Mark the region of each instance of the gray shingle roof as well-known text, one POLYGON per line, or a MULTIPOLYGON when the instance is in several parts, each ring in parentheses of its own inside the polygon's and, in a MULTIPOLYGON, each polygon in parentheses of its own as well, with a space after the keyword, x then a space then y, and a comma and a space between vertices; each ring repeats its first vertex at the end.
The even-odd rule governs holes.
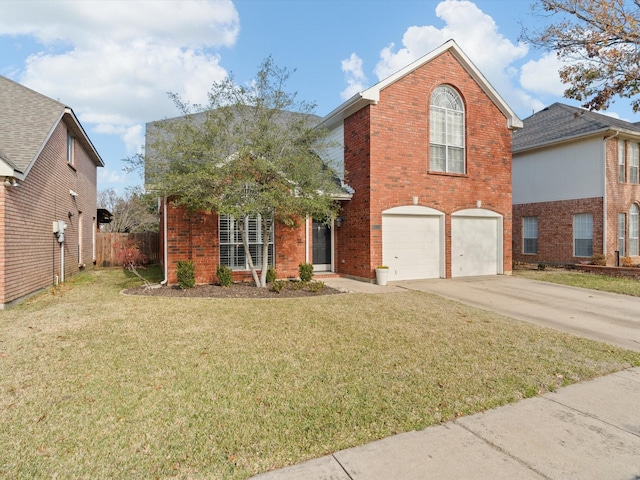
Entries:
POLYGON ((56 126, 64 118, 65 122, 97 167, 105 165, 77 119, 70 108, 59 102, 30 89, 7 78, 0 76, 0 160, 21 174, 25 174, 36 159, 56 126))
POLYGON ((0 156, 18 171, 24 172, 37 155, 54 127, 62 117, 65 111, 65 105, 27 88, 0 75, 0 156))
POLYGON ((513 151, 517 152, 535 147, 564 141, 569 139, 607 131, 622 131, 640 136, 640 122, 636 123, 629 122, 591 111, 559 103, 555 103, 523 120, 524 128, 513 132, 513 151))

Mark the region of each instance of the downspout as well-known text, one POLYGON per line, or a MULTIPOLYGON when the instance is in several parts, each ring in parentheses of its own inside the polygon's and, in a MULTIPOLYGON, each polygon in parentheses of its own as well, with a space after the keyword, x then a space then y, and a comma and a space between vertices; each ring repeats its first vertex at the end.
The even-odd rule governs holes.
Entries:
POLYGON ((607 140, 617 137, 619 135, 619 131, 617 129, 614 134, 604 137, 603 142, 604 147, 603 164, 603 232, 603 254, 606 259, 607 251, 607 184, 607 140))
POLYGON ((305 221, 305 263, 309 263, 309 217, 307 214, 305 221))
POLYGON ((159 284, 166 285, 168 281, 168 253, 167 230, 168 232, 167 223, 167 197, 164 197, 163 203, 163 254, 164 280, 159 284))

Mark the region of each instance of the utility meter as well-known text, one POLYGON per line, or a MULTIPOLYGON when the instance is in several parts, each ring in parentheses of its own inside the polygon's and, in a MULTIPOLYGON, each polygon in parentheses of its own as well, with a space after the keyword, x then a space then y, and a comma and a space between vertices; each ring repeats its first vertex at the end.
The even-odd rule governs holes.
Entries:
POLYGON ((64 233, 67 227, 67 225, 65 221, 61 220, 57 221, 53 221, 53 232, 56 236, 57 239, 59 243, 64 243, 64 233))

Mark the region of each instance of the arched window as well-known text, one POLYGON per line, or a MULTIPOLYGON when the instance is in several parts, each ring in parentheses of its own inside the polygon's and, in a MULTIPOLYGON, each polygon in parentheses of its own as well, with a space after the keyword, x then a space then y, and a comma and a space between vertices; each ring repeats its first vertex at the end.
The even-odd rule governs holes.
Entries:
POLYGON ((465 130, 464 109, 461 97, 455 89, 446 85, 441 85, 435 89, 431 96, 430 107, 430 171, 465 174, 465 130))
POLYGON ((633 204, 630 209, 629 220, 629 256, 639 256, 639 208, 637 204, 633 204))

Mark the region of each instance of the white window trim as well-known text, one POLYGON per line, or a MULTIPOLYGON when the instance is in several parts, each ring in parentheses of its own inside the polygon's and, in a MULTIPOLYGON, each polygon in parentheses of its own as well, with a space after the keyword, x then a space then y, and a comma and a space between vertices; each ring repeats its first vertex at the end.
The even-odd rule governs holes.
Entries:
POLYGON ((431 95, 430 104, 429 120, 430 124, 429 133, 429 147, 430 165, 429 170, 433 172, 464 175, 466 172, 466 128, 464 104, 460 95, 456 89, 447 84, 436 87, 431 95), (460 113, 462 118, 461 133, 461 145, 454 145, 449 143, 449 133, 448 128, 450 125, 449 118, 454 112, 460 113), (444 130, 445 144, 435 142, 431 131, 434 120, 434 111, 439 110, 444 112, 444 130), (435 168, 432 156, 432 146, 437 146, 444 147, 445 157, 445 163, 443 171, 435 168), (436 96, 441 93, 445 93, 454 98, 460 109, 453 109, 433 104, 436 96), (457 148, 462 150, 462 171, 451 171, 450 152, 451 148, 457 148))
POLYGON ((523 243, 522 241, 523 250, 523 254, 528 255, 538 255, 538 217, 532 216, 522 217, 522 235, 523 243), (526 239, 535 239, 535 252, 526 252, 526 239), (527 234, 531 235, 533 232, 528 231, 527 224, 527 220, 531 221, 535 220, 535 236, 527 236, 527 234))
POLYGON ((578 214, 573 214, 573 257, 588 258, 593 256, 593 214, 589 213, 582 213, 578 214), (576 247, 576 242, 579 240, 591 240, 591 254, 578 254, 576 247), (588 225, 582 225, 578 222, 588 219, 586 218, 590 219, 590 232, 580 232, 580 228, 584 228, 588 225), (587 236, 577 236, 579 235, 589 235, 587 236))
POLYGON ((75 138, 70 131, 67 134, 67 160, 68 164, 74 166, 75 164, 75 138))
POLYGON ((618 213, 618 240, 617 249, 619 253, 620 257, 624 257, 626 252, 625 246, 626 242, 626 219, 627 217, 625 213, 618 213))
POLYGON ((638 256, 640 253, 640 242, 639 238, 640 236, 639 232, 640 228, 640 209, 637 204, 633 204, 630 209, 629 218, 629 256, 638 256))

